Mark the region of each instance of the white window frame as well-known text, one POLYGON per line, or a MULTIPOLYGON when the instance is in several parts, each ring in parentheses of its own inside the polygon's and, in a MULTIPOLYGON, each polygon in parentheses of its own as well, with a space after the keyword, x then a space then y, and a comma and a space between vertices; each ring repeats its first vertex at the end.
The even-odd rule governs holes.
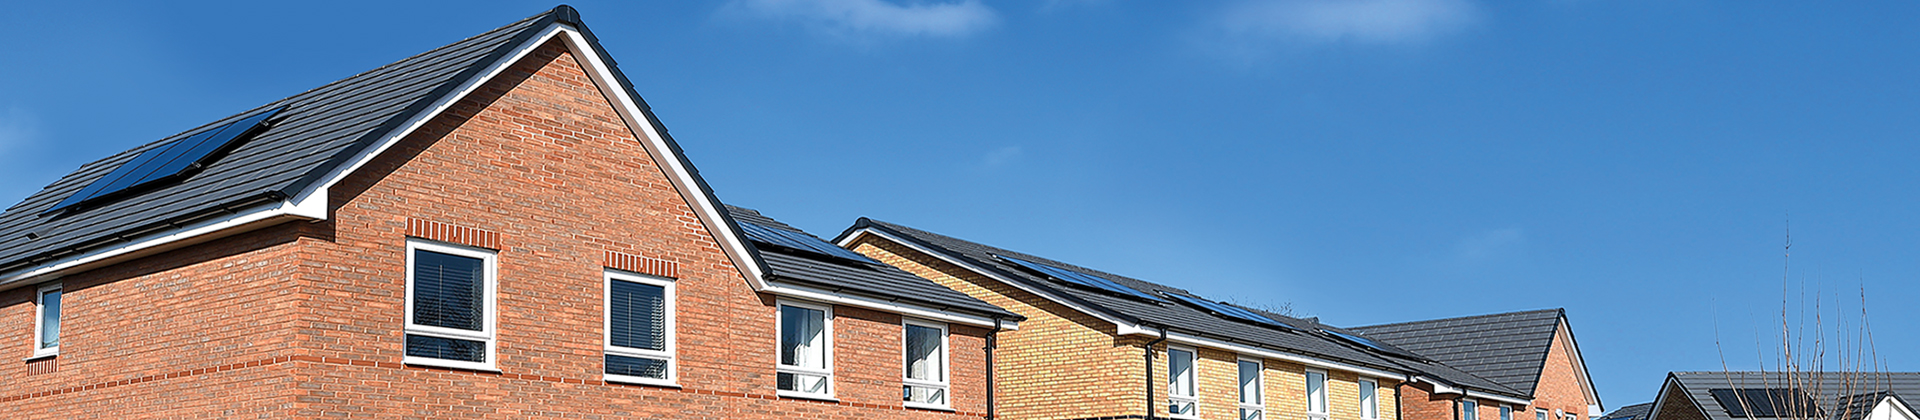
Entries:
POLYGON ((1199 408, 1198 404, 1199 384, 1198 378, 1199 354, 1197 349, 1178 346, 1167 346, 1167 389, 1169 409, 1168 416, 1172 418, 1198 418, 1199 408), (1175 379, 1173 375, 1172 366, 1174 358, 1173 354, 1175 350, 1187 352, 1190 356, 1188 361, 1189 366, 1187 379, 1191 385, 1192 395, 1181 395, 1176 392, 1174 385, 1175 379), (1180 403, 1189 404, 1192 408, 1189 413, 1181 414, 1174 414, 1170 411, 1172 406, 1180 403))
POLYGON ((1461 414, 1459 420, 1478 420, 1477 408, 1479 407, 1478 401, 1462 398, 1458 404, 1461 414))
MULTIPOLYGON (((61 312, 54 314, 56 318, 63 316, 66 308, 68 299, 64 293, 63 284, 59 283, 54 283, 39 287, 36 291, 34 297, 35 306, 34 317, 34 326, 30 348, 33 349, 31 359, 55 356, 59 354, 60 345, 42 348, 46 304, 44 302, 44 297, 50 291, 61 291, 61 312)), ((62 321, 63 333, 65 323, 62 321)))
POLYGON ((915 326, 938 329, 941 337, 940 350, 940 368, 942 380, 937 382, 906 378, 905 366, 901 369, 903 384, 923 387, 938 388, 943 390, 943 403, 936 404, 908 401, 903 401, 904 406, 908 407, 943 410, 950 410, 953 397, 951 389, 952 373, 950 369, 950 333, 948 323, 928 321, 903 317, 902 328, 902 340, 901 359, 904 365, 907 361, 907 349, 905 345, 907 326, 915 326))
POLYGON ((1361 378, 1357 381, 1361 390, 1360 407, 1360 414, 1362 419, 1371 420, 1376 420, 1380 418, 1380 395, 1378 381, 1370 378, 1361 378), (1367 397, 1370 393, 1371 397, 1367 397))
POLYGON ((675 283, 673 279, 609 269, 604 272, 603 295, 603 334, 604 350, 602 372, 605 381, 612 382, 677 387, 676 331, 677 327, 676 305, 677 297, 675 283), (611 293, 614 281, 621 281, 662 287, 664 304, 664 350, 656 350, 613 346, 611 332, 611 293), (604 355, 610 355, 664 360, 666 364, 666 379, 650 378, 606 373, 604 355))
POLYGON ((1535 409, 1536 420, 1548 420, 1548 414, 1547 410, 1543 408, 1535 409))
POLYGON ((1513 420, 1512 415, 1513 409, 1510 405, 1502 404, 1498 406, 1499 410, 1499 416, 1500 420, 1513 420))
MULTIPOLYGON (((404 334, 485 342, 486 362, 475 362, 411 356, 403 356, 404 364, 497 372, 497 344, 495 339, 497 326, 497 280, 498 260, 496 251, 413 238, 408 238, 405 251, 404 334), (484 302, 483 331, 475 331, 414 324, 415 257, 418 251, 427 251, 481 259, 485 267, 483 285, 484 302)), ((403 355, 405 346, 403 337, 403 355)))
POLYGON ((1306 369, 1307 374, 1302 376, 1307 382, 1306 406, 1308 419, 1328 419, 1331 409, 1329 384, 1332 382, 1328 371, 1317 369, 1306 369), (1312 385, 1311 380, 1316 373, 1320 377, 1319 395, 1311 394, 1312 385), (1314 411, 1314 401, 1316 397, 1320 400, 1321 411, 1314 411))
POLYGON ((1235 379, 1238 398, 1239 416, 1240 420, 1246 420, 1248 411, 1258 413, 1258 419, 1265 419, 1266 399, 1264 398, 1265 380, 1264 376, 1265 371, 1263 358, 1244 355, 1239 355, 1236 360, 1235 367, 1235 379), (1240 383, 1240 363, 1254 363, 1256 370, 1253 399, 1256 401, 1252 403, 1246 403, 1245 385, 1240 383))
POLYGON ((784 299, 776 300, 775 321, 775 351, 773 355, 776 367, 776 373, 787 373, 811 375, 824 377, 826 382, 826 393, 820 394, 785 390, 776 388, 776 396, 808 399, 831 400, 837 401, 836 397, 837 389, 834 372, 834 314, 831 305, 784 299), (791 366, 780 363, 781 340, 784 336, 784 320, 778 309, 783 306, 790 306, 823 311, 824 370, 819 370, 796 366, 791 366))

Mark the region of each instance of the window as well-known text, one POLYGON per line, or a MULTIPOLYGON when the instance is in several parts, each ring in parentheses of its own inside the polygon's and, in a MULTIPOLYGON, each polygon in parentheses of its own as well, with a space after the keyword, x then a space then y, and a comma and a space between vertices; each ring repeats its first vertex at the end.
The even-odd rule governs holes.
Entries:
POLYGON ((1548 415, 1546 409, 1536 409, 1536 420, 1548 420, 1548 415))
POLYGON ((1499 420, 1512 420, 1512 408, 1509 406, 1503 405, 1499 407, 1499 420))
POLYGON ((907 320, 904 324, 905 373, 904 377, 903 396, 906 405, 936 408, 945 408, 949 406, 948 399, 949 382, 947 374, 947 326, 943 324, 907 320))
POLYGON ((1306 399, 1309 418, 1325 419, 1328 415, 1327 373, 1323 371, 1310 371, 1306 372, 1306 399))
POLYGON ((1379 404, 1377 396, 1378 389, 1378 385, 1376 381, 1369 379, 1359 379, 1360 409, 1361 415, 1363 419, 1379 419, 1379 404))
POLYGON ((405 341, 405 363, 477 370, 495 370, 494 316, 496 272, 496 256, 493 252, 472 248, 420 241, 408 241, 408 251, 405 341))
POLYGON ((36 293, 35 339, 33 349, 33 357, 44 357, 58 354, 60 341, 59 337, 60 329, 61 301, 63 289, 61 285, 55 284, 42 287, 36 293))
POLYGON ((609 271, 605 273, 606 345, 604 352, 604 378, 609 381, 664 385, 672 385, 674 378, 674 282, 669 279, 621 272, 609 271))
POLYGON ((1247 360, 1243 359, 1238 361, 1239 405, 1240 404, 1239 419, 1244 420, 1262 420, 1264 416, 1264 403, 1262 395, 1262 363, 1257 360, 1247 360))
POLYGON ((1475 401, 1467 400, 1462 400, 1460 404, 1461 413, 1460 418, 1462 420, 1477 420, 1477 404, 1475 401))
POLYGON ((787 302, 779 304, 779 364, 777 368, 777 386, 779 395, 809 397, 832 397, 831 308, 826 306, 787 302))
POLYGON ((1195 354, 1193 350, 1168 347, 1167 352, 1168 356, 1169 392, 1168 414, 1178 417, 1193 417, 1197 415, 1196 407, 1197 403, 1195 361, 1195 354))

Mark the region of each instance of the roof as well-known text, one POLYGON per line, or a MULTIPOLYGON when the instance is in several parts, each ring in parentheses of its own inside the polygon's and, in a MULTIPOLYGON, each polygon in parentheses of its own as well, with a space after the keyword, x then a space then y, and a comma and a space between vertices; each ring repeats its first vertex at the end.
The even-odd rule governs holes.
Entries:
POLYGON ((442 47, 282 99, 274 101, 84 165, 7 209, 0 217, 0 274, 89 250, 130 241, 140 235, 286 199, 297 194, 430 105, 550 23, 570 19, 577 24, 577 15, 563 6, 442 47), (191 177, 88 208, 48 215, 43 212, 141 153, 204 129, 235 121, 252 114, 281 106, 287 107, 269 127, 247 139, 225 156, 191 177))
POLYGON ((1564 317, 1562 308, 1528 311, 1366 326, 1353 328, 1398 346, 1529 395, 1533 394, 1558 328, 1564 317))
MULTIPOLYGON (((858 261, 784 247, 772 242, 749 237, 771 270, 770 282, 792 284, 825 289, 838 293, 851 293, 893 301, 903 300, 934 309, 965 312, 987 317, 1020 321, 1024 317, 892 266, 870 260, 858 261)), ((834 246, 810 234, 766 216, 756 210, 728 205, 728 213, 738 221, 796 233, 828 247, 834 246)))
POLYGON ((1621 407, 1600 417, 1601 420, 1647 420, 1655 403, 1648 402, 1621 407))
POLYGON ((1873 403, 1878 403, 1877 394, 1890 393, 1894 395, 1920 395, 1920 372, 1898 372, 1876 373, 1850 372, 1700 372, 1671 372, 1669 386, 1678 385, 1695 406, 1700 407, 1709 420, 1745 420, 1745 417, 1736 417, 1712 395, 1713 390, 1744 389, 1797 389, 1807 394, 1818 407, 1822 416, 1843 420, 1855 420, 1864 413, 1849 411, 1865 403, 1870 412, 1873 403))
POLYGON ((1903 406, 1910 411, 1912 407, 1897 392, 1884 390, 1839 397, 1829 420, 1865 420, 1880 402, 1891 398, 1898 404, 1903 406))
POLYGON ((1319 332, 1322 328, 1346 332, 1311 319, 1296 318, 1255 310, 1292 328, 1269 327, 1222 317, 1186 304, 1170 302, 1153 302, 1066 285, 1019 268, 995 255, 1031 261, 1102 278, 1151 295, 1177 295, 1206 299, 1183 289, 1109 273, 1020 252, 990 246, 892 223, 863 218, 836 238, 836 242, 864 229, 874 229, 986 271, 989 276, 1020 282, 1024 286, 1044 291, 1071 304, 1127 323, 1151 325, 1218 340, 1395 372, 1420 373, 1482 392, 1525 398, 1523 393, 1444 365, 1364 349, 1319 332))

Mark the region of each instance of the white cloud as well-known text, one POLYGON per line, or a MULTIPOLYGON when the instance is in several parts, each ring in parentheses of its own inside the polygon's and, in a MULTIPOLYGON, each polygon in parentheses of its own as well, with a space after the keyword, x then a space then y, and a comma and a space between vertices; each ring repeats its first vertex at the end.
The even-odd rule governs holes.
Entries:
POLYGON ((1008 146, 991 151, 985 155, 982 162, 986 167, 998 167, 1010 163, 1020 157, 1023 153, 1023 149, 1019 146, 1008 146))
POLYGON ((30 143, 35 134, 34 121, 32 117, 18 107, 10 107, 0 110, 0 156, 13 156, 13 153, 7 153, 30 143))
POLYGON ((1503 228, 1478 233, 1462 239, 1456 246, 1457 257, 1465 261, 1479 261, 1507 254, 1518 249, 1525 241, 1524 231, 1519 228, 1503 228))
POLYGON ((1250 41, 1284 41, 1318 43, 1346 42, 1380 44, 1400 44, 1420 42, 1470 26, 1479 20, 1480 10, 1469 0, 1273 0, 1243 2, 1227 9, 1218 24, 1227 35, 1250 41))
POLYGON ((957 2, 923 2, 902 5, 881 0, 737 0, 728 6, 730 10, 748 16, 772 20, 793 20, 814 29, 836 36, 908 36, 963 37, 991 26, 999 19, 994 11, 976 0, 964 0, 957 2))

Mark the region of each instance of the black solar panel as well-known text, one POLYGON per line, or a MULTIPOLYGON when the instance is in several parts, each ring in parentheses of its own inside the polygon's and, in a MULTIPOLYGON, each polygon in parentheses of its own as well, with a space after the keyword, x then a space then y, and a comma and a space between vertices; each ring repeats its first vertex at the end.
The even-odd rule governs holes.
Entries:
POLYGON ((1323 329, 1322 331, 1328 334, 1344 340, 1370 348, 1378 351, 1405 357, 1424 360, 1426 358, 1403 351, 1397 350, 1372 339, 1352 334, 1345 333, 1337 331, 1323 329))
POLYGON ((769 227, 741 220, 736 220, 750 240, 755 242, 862 262, 879 263, 858 253, 831 244, 807 234, 794 231, 769 227))
POLYGON ((1781 388, 1744 388, 1726 389, 1709 389, 1710 395, 1724 407, 1730 416, 1737 418, 1821 418, 1820 410, 1817 404, 1809 394, 1799 389, 1781 388))
POLYGON ((234 122, 204 130, 182 139, 149 149, 50 208, 46 213, 58 212, 80 203, 118 195, 122 192, 163 182, 175 180, 207 165, 218 156, 218 152, 230 149, 239 138, 259 131, 265 121, 285 108, 277 108, 255 114, 234 122))
POLYGON ((1129 296, 1136 297, 1156 302, 1164 301, 1150 295, 1103 278, 1044 264, 1027 261, 1002 255, 994 256, 1048 276, 1060 281, 1129 296))
POLYGON ((1165 294, 1170 297, 1215 313, 1224 316, 1254 323, 1286 329, 1296 329, 1291 326, 1242 308, 1193 297, 1170 293, 1165 294))

